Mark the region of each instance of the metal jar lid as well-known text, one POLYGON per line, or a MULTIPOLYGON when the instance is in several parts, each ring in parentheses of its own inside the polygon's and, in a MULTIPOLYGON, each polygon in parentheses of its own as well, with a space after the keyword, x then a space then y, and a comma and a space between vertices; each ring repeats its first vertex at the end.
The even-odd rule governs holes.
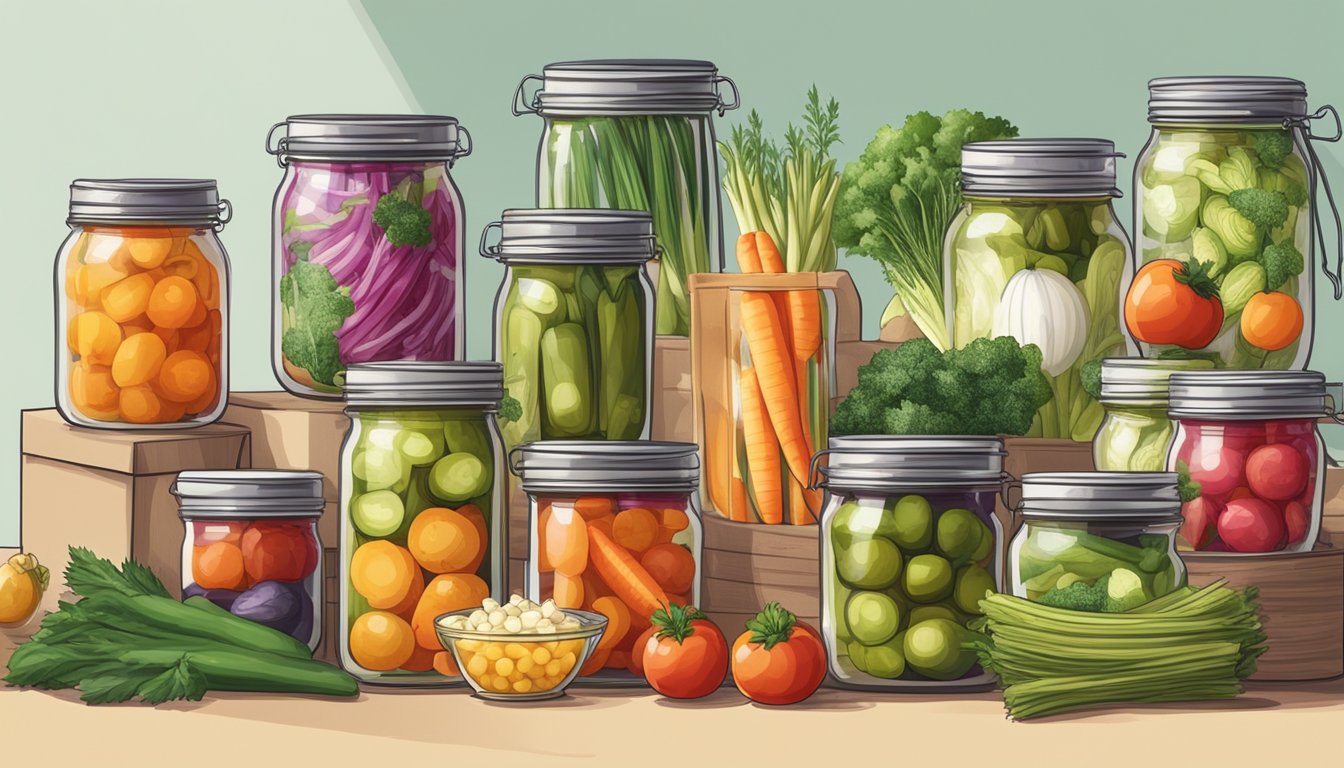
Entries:
POLYGON ((521 479, 523 490, 531 492, 576 493, 599 493, 611 491, 644 491, 649 490, 694 491, 699 484, 699 462, 696 444, 689 443, 652 441, 565 441, 532 442, 517 446, 510 453, 510 471, 521 479))
POLYGON ((1121 197, 1121 192, 1116 186, 1116 158, 1125 156, 1116 151, 1112 141, 1092 138, 1022 138, 968 143, 962 147, 961 183, 963 194, 978 196, 1051 198, 1104 197, 1121 197))
POLYGON ((1330 415, 1334 409, 1333 397, 1329 396, 1324 375, 1315 371, 1216 370, 1173 374, 1170 379, 1169 417, 1233 421, 1294 418, 1315 419, 1330 415))
POLYGON ((867 435, 829 438, 829 449, 813 457, 813 479, 820 473, 821 481, 815 485, 848 490, 897 491, 911 487, 960 487, 986 485, 999 486, 1003 480, 1003 458, 1006 454, 1002 440, 995 437, 913 437, 867 435), (816 468, 823 456, 829 457, 827 466, 816 468))
POLYGON ((629 115, 707 114, 716 111, 721 114, 740 105, 740 99, 735 85, 729 78, 718 75, 716 66, 710 61, 666 59, 610 59, 560 62, 545 65, 542 75, 527 75, 520 83, 514 97, 513 114, 537 113, 544 116, 629 115), (529 99, 524 92, 529 80, 541 83, 539 88, 529 99), (732 89, 732 102, 725 102, 719 84, 726 84, 732 89))
POLYGON ((1182 360, 1178 359, 1106 358, 1101 361, 1101 402, 1105 405, 1144 405, 1164 408, 1168 402, 1168 382, 1171 375, 1178 372, 1213 368, 1213 361, 1198 359, 1182 360))
POLYGON ((1176 473, 1156 472, 1049 472, 1024 474, 1021 479, 1021 511, 1025 518, 1085 521, 1092 520, 1122 520, 1156 522, 1178 522, 1181 518, 1176 473))
POLYGON ((173 225, 219 229, 230 220, 232 212, 231 203, 219 197, 216 180, 210 179, 147 179, 75 179, 70 186, 70 199, 67 223, 71 225, 100 224, 123 225, 173 225))
POLYGON ((350 409, 375 408, 476 406, 490 410, 496 409, 504 395, 502 365, 494 362, 466 362, 396 361, 351 364, 347 367, 344 389, 346 403, 350 409))
POLYGON ((469 155, 472 150, 470 133, 453 116, 430 115, 310 114, 291 116, 271 128, 266 137, 266 152, 276 156, 281 167, 291 160, 340 162, 369 161, 446 161, 450 166, 457 159, 469 155), (283 127, 285 134, 276 141, 275 134, 283 127))
POLYGON ((1213 76, 1158 77, 1149 81, 1149 123, 1233 124, 1245 123, 1278 124, 1289 118, 1304 118, 1307 113, 1307 91, 1303 81, 1284 77, 1213 76))
POLYGON ((178 474, 170 490, 179 500, 179 514, 182 519, 238 519, 268 517, 291 517, 316 518, 322 514, 324 503, 321 473, 309 471, 263 470, 224 470, 220 471, 185 471, 178 474))
POLYGON ((499 221, 491 222, 481 231, 480 254, 504 263, 642 263, 654 257, 657 251, 651 215, 647 212, 609 209, 506 209, 499 221), (489 246, 486 241, 492 229, 499 232, 499 242, 489 246))

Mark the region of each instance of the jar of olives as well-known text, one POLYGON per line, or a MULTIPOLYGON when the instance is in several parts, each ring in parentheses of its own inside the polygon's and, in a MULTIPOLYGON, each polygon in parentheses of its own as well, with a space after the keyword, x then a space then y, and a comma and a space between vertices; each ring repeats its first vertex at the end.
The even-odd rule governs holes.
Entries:
POLYGON ((961 648, 967 625, 980 615, 979 600, 1000 583, 1001 524, 993 512, 1003 483, 1003 442, 993 437, 917 437, 855 436, 830 438, 829 449, 814 457, 814 468, 826 454, 830 463, 816 471, 827 494, 821 521, 822 624, 830 678, 841 687, 917 691, 978 688, 991 685, 994 677, 979 667, 974 653, 961 648))
POLYGON ((1212 368, 1213 362, 1206 360, 1154 360, 1138 358, 1108 358, 1101 362, 1101 385, 1099 401, 1107 412, 1093 440, 1093 456, 1096 469, 1106 471, 1160 472, 1164 470, 1174 427, 1167 415, 1167 379, 1173 372, 1212 368))

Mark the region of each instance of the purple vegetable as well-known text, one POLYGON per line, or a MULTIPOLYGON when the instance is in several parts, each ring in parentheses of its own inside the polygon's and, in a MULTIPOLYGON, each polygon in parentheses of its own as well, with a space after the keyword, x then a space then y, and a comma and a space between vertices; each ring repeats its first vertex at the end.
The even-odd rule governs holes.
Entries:
POLYGON ((302 604, 311 602, 299 583, 284 583, 276 581, 263 581, 256 584, 237 597, 230 610, 234 615, 259 623, 285 633, 292 633, 302 618, 302 604))
POLYGON ((229 611, 241 593, 237 591, 222 589, 209 589, 203 588, 193 582, 183 590, 182 595, 183 600, 193 596, 203 597, 223 609, 229 611))
POLYGON ((315 616, 314 603, 306 594, 301 597, 300 606, 301 614, 297 624, 289 633, 293 637, 302 642, 311 644, 315 616))

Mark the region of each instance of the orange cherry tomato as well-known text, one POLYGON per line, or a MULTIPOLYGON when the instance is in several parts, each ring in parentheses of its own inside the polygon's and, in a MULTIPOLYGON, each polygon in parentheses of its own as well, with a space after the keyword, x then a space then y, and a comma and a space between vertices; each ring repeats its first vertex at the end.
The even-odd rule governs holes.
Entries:
POLYGON ((796 616, 772 601, 755 618, 763 631, 750 630, 741 634, 733 644, 731 656, 734 683, 744 695, 756 702, 774 705, 794 704, 807 698, 820 686, 826 674, 826 656, 823 644, 817 631, 805 623, 797 621, 796 616))
POLYGON ((1124 307, 1124 317, 1128 330, 1137 340, 1151 344, 1173 345, 1188 349, 1200 349, 1211 343, 1218 334, 1224 318, 1224 311, 1217 293, 1217 286, 1201 262, 1184 263, 1173 259, 1158 259, 1145 264, 1137 273, 1126 296, 1124 307))
POLYGON ((1258 348, 1271 351, 1282 349, 1290 345, 1300 337, 1304 326, 1304 315, 1301 307, 1295 298, 1284 292, 1259 292, 1251 297, 1243 309, 1240 322, 1241 334, 1248 343, 1258 348))

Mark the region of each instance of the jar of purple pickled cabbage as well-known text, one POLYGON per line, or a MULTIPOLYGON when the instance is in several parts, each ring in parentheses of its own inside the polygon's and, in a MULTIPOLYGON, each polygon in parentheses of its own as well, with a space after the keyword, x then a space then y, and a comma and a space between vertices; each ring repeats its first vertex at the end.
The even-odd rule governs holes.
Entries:
POLYGON ((348 364, 405 360, 452 361, 463 356, 463 205, 449 171, 457 158, 471 154, 470 134, 453 117, 423 115, 295 115, 272 127, 265 146, 287 172, 275 196, 273 226, 273 368, 283 388, 300 396, 340 399, 348 364))

